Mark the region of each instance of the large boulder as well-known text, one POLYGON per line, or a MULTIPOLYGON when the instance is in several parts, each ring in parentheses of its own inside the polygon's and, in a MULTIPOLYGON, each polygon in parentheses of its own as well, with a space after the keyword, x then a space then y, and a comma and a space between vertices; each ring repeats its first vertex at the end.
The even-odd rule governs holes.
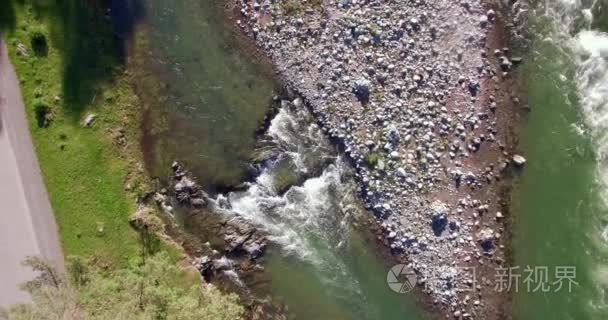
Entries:
POLYGON ((494 247, 494 242, 496 238, 496 236, 494 230, 490 228, 484 228, 478 233, 477 238, 477 239, 484 251, 491 251, 494 247))
POLYGON ((239 217, 234 217, 226 222, 224 226, 220 232, 225 242, 225 251, 232 253, 239 252, 244 252, 254 259, 262 255, 267 245, 267 240, 265 234, 245 220, 239 217))
POLYGON ((361 79, 355 81, 354 85, 353 90, 358 99, 362 102, 365 103, 369 101, 371 82, 365 78, 361 78, 361 79))
POLYGON ((400 134, 396 126, 392 125, 390 125, 387 129, 386 134, 386 138, 387 140, 393 147, 398 145, 400 141, 400 134))
POLYGON ((180 204, 196 208, 201 208, 206 206, 207 204, 208 195, 203 190, 201 186, 192 178, 188 174, 178 162, 174 162, 172 166, 173 170, 172 184, 172 188, 176 198, 180 204))
POLYGON ((526 163, 526 159, 522 156, 517 154, 515 154, 512 159, 512 161, 516 166, 521 167, 526 163))
POLYGON ((429 212, 431 217, 431 225, 435 235, 440 236, 445 229, 448 223, 448 218, 447 218, 449 210, 446 204, 441 201, 437 200, 431 204, 429 212))

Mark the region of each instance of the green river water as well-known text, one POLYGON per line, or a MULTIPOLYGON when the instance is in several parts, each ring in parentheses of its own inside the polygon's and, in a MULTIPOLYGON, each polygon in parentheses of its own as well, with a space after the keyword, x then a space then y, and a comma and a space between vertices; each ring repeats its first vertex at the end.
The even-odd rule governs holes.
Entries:
POLYGON ((148 163, 152 172, 162 177, 175 159, 183 161, 207 189, 237 185, 244 178, 255 142, 255 131, 263 122, 277 87, 268 66, 253 62, 253 58, 242 53, 243 49, 235 39, 229 22, 224 17, 221 6, 217 1, 173 0, 145 0, 144 5, 144 22, 147 26, 149 55, 145 57, 144 67, 154 71, 156 81, 140 88, 140 96, 150 107, 155 125, 147 130, 150 141, 146 147, 148 163))
POLYGON ((548 267, 550 283, 557 280, 556 268, 560 266, 574 267, 576 271, 575 283, 570 293, 566 286, 558 290, 558 284, 552 284, 547 292, 534 291, 534 286, 528 289, 522 274, 519 291, 516 295, 514 313, 515 319, 608 319, 608 271, 608 254, 606 234, 607 213, 602 196, 607 188, 603 180, 606 174, 603 150, 606 144, 605 136, 608 95, 606 88, 608 77, 606 65, 607 35, 602 33, 602 23, 607 20, 606 3, 599 1, 578 1, 550 0, 536 3, 532 12, 530 29, 534 36, 527 60, 520 72, 521 81, 531 110, 522 130, 522 148, 528 162, 514 195, 513 208, 516 215, 514 232, 515 267, 548 267))

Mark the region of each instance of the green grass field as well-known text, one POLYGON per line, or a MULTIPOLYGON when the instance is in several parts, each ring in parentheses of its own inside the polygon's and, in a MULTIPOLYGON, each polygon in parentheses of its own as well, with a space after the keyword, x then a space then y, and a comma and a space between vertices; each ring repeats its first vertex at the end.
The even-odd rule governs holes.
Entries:
POLYGON ((92 59, 82 59, 84 65, 75 67, 80 78, 66 75, 78 61, 65 61, 71 57, 63 51, 71 48, 64 43, 60 46, 54 41, 52 19, 36 17, 28 7, 16 8, 17 23, 5 36, 13 63, 19 76, 30 128, 47 188, 55 214, 65 255, 77 255, 95 257, 105 264, 119 265, 139 253, 138 234, 129 227, 128 218, 135 210, 135 195, 144 178, 138 142, 139 123, 138 100, 131 88, 128 76, 112 55, 104 56, 103 41, 90 41, 83 44, 92 46, 75 50, 100 55, 92 59), (31 45, 31 34, 36 31, 44 33, 48 42, 48 50, 45 56, 36 55, 31 45), (34 109, 36 103, 43 103, 50 108, 51 121, 47 127, 40 127, 34 109), (89 96, 67 97, 66 85, 76 89, 84 83, 90 92, 89 96), (83 127, 82 120, 90 113, 96 114, 97 118, 92 127, 83 127), (19 43, 27 48, 29 56, 19 55, 17 49, 19 43), (125 141, 121 141, 119 130, 124 132, 125 141), (124 190, 127 185, 131 186, 131 192, 124 190))

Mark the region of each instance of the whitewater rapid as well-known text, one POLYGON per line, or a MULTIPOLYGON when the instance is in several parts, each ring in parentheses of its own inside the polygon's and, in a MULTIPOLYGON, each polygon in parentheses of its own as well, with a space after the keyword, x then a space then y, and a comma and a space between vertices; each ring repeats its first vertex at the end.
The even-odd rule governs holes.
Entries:
POLYGON ((217 196, 214 202, 218 210, 224 214, 240 216, 269 233, 269 240, 280 247, 281 254, 293 257, 314 266, 319 272, 320 280, 328 286, 334 286, 355 295, 362 296, 356 277, 348 272, 348 268, 339 257, 340 250, 349 240, 351 222, 360 211, 356 205, 356 189, 350 167, 337 153, 320 129, 312 120, 307 110, 303 109, 299 110, 291 104, 283 106, 271 122, 263 141, 261 168, 255 181, 247 183, 244 191, 237 191, 217 196), (282 190, 277 185, 277 181, 289 175, 295 183, 282 190))

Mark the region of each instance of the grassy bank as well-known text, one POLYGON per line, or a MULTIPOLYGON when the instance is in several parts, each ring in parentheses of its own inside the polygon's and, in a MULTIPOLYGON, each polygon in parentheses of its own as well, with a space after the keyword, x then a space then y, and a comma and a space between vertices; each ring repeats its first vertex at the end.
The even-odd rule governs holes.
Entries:
MULTIPOLYGON (((15 306, 8 311, 16 319, 51 319, 50 313, 60 311, 62 319, 69 312, 68 318, 106 319, 113 317, 124 319, 238 319, 243 312, 236 295, 223 293, 211 286, 200 286, 200 276, 197 270, 183 261, 184 249, 159 233, 165 231, 153 208, 137 209, 137 197, 152 190, 152 182, 144 168, 141 142, 142 104, 134 90, 136 72, 130 73, 126 57, 126 35, 116 28, 117 24, 107 7, 109 1, 87 2, 66 0, 34 7, 24 4, 10 5, 12 20, 0 20, 0 27, 8 44, 10 57, 18 75, 31 134, 59 229, 64 255, 76 257, 68 261, 69 284, 58 286, 56 282, 28 287, 34 303, 24 306, 15 306), (137 210, 134 224, 140 232, 131 227, 130 220, 137 210), (79 271, 90 269, 86 276, 79 271)), ((133 50, 146 50, 146 41, 138 41, 133 50)), ((118 24, 125 31, 124 20, 118 24)), ((130 13, 116 10, 130 17, 130 13)))
MULTIPOLYGON (((46 16, 26 6, 16 8, 16 24, 5 36, 13 63, 19 76, 31 133, 59 228, 63 248, 66 255, 94 256, 105 264, 120 265, 139 253, 138 234, 128 225, 128 218, 135 210, 135 196, 146 185, 138 143, 139 120, 138 99, 131 89, 129 75, 123 71, 116 51, 106 52, 111 30, 100 29, 99 33, 87 35, 91 39, 77 43, 71 43, 76 37, 68 33, 80 30, 67 31, 59 18, 46 16), (97 115, 91 127, 83 127, 83 119, 91 114, 97 115), (36 42, 41 33, 47 44, 38 49, 36 42), (81 55, 75 59, 64 51, 76 49, 81 55), (96 57, 82 57, 93 53, 96 57)), ((90 21, 94 25, 101 25, 103 21, 90 21)))

